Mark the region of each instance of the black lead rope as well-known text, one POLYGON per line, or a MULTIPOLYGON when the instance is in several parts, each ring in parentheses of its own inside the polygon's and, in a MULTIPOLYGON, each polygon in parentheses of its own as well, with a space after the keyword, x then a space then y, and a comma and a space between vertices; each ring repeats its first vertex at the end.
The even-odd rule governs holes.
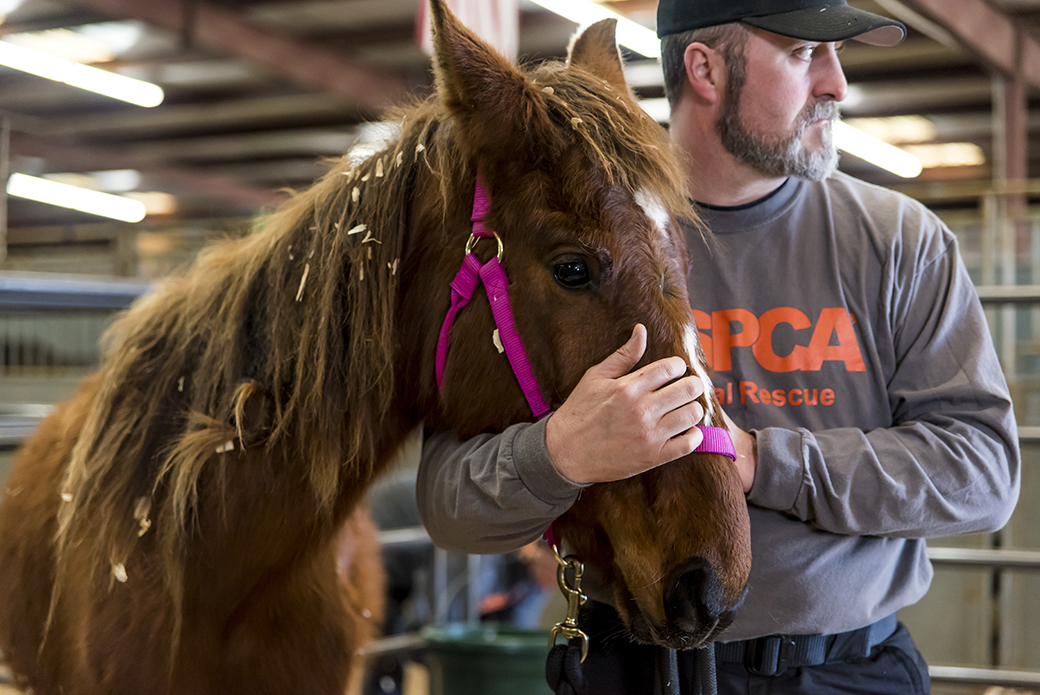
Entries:
MULTIPOLYGON (((717 695, 717 688, 714 651, 714 647, 711 643, 696 650, 694 659, 696 675, 694 686, 695 690, 687 695, 717 695)), ((658 682, 655 691, 661 695, 681 695, 678 667, 677 653, 675 649, 659 648, 655 650, 657 662, 657 674, 658 682)))
POLYGON ((658 683, 655 692, 661 695, 680 695, 677 654, 675 649, 660 647, 655 650, 657 665, 656 671, 658 683))
MULTIPOLYGON (((582 644, 580 639, 572 639, 566 643, 554 645, 549 652, 546 667, 546 678, 555 695, 588 695, 588 685, 581 667, 582 644)), ((681 691, 678 672, 677 653, 674 649, 660 648, 655 650, 657 663, 657 682, 653 691, 660 695, 680 695, 681 691)), ((696 649, 695 658, 696 675, 695 691, 688 695, 717 695, 716 669, 713 644, 696 649)))
POLYGON ((717 695, 717 682, 715 652, 714 644, 708 644, 697 649, 695 656, 695 664, 697 673, 698 695, 717 695))
POLYGON ((565 643, 555 645, 550 649, 546 666, 546 678, 555 695, 588 695, 587 688, 587 682, 581 667, 581 660, 582 648, 580 640, 573 639, 565 643))
MULTIPOLYGON (((568 603, 567 616, 551 630, 549 640, 550 647, 546 665, 546 680, 556 695, 589 695, 587 681, 582 670, 582 663, 587 655, 589 647, 589 636, 580 629, 578 622, 579 609, 588 600, 580 587, 585 566, 574 556, 562 557, 555 539, 550 536, 551 526, 547 538, 558 562, 557 575, 558 584, 568 603), (562 644, 556 644, 557 637, 563 635, 568 641, 562 644)), ((681 695, 677 653, 674 649, 656 648, 655 653, 656 664, 654 692, 660 695, 681 695)), ((717 695, 714 644, 708 644, 696 650, 695 665, 697 676, 694 695, 717 695)))

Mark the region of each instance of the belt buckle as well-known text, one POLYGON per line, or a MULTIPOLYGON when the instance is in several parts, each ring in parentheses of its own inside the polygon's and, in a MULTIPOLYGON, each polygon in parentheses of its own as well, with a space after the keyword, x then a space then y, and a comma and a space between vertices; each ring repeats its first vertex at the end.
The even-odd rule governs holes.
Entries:
POLYGON ((745 667, 749 673, 759 676, 770 677, 777 676, 787 669, 789 661, 795 647, 794 639, 786 635, 773 635, 752 640, 747 643, 745 657, 745 667))

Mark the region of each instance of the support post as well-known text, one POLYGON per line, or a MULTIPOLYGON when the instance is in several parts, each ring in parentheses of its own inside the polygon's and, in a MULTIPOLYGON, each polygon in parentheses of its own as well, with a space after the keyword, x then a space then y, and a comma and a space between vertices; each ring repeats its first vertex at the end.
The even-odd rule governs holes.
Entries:
MULTIPOLYGON (((1001 285, 1012 286, 1017 285, 1018 251, 1029 242, 1028 204, 1024 186, 1028 176, 1028 104, 1025 84, 1019 76, 994 76, 993 120, 994 132, 994 184, 1000 203, 999 217, 1001 285)), ((1010 660, 1014 631, 1017 594, 1021 594, 1023 584, 1019 579, 1004 571, 995 569, 993 603, 998 616, 991 660, 996 667, 1010 660)), ((1000 309, 1001 358, 1005 372, 1013 393, 1021 393, 1016 376, 1017 366, 1017 318, 1020 313, 1014 306, 1008 305, 1000 309)), ((1013 526, 1009 525, 994 535, 994 543, 999 547, 1013 546, 1013 526)), ((1035 283, 1040 279, 1034 276, 1030 281, 1035 283)))
MULTIPOLYGON (((1027 207, 1024 189, 1028 165, 1028 117, 1025 85, 1020 79, 1000 75, 994 77, 993 120, 994 134, 993 175, 995 188, 998 193, 999 225, 994 231, 999 239, 999 263, 1001 270, 1001 285, 1010 286, 1017 284, 1017 274, 1019 239, 1025 239, 1027 232, 1026 217, 1027 207)), ((1016 372, 1016 352, 1015 310, 1012 306, 1001 309, 1001 358, 1009 380, 1013 380, 1016 372)))
POLYGON ((0 118, 0 266, 6 260, 8 244, 7 184, 10 174, 10 123, 8 118, 0 118))

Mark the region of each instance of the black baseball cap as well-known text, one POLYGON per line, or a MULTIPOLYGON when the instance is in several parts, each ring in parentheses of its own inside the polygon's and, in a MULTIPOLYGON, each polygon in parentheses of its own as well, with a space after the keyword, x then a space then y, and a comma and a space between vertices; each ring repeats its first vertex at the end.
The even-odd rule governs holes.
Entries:
POLYGON ((854 39, 874 45, 887 46, 898 44, 906 36, 905 26, 897 21, 850 6, 843 0, 659 0, 657 11, 657 33, 659 37, 701 28, 735 22, 739 22, 778 34, 804 40, 826 42, 854 39))

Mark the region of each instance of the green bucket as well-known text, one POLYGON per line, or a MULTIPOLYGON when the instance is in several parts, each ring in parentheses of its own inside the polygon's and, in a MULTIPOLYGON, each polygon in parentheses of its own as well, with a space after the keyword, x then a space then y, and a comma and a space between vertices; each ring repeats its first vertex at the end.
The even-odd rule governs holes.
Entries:
POLYGON ((545 679, 545 668, 548 649, 548 630, 526 630, 490 624, 469 625, 463 624, 450 624, 442 627, 430 627, 423 630, 427 645, 427 662, 431 677, 431 695, 552 695, 545 679))

